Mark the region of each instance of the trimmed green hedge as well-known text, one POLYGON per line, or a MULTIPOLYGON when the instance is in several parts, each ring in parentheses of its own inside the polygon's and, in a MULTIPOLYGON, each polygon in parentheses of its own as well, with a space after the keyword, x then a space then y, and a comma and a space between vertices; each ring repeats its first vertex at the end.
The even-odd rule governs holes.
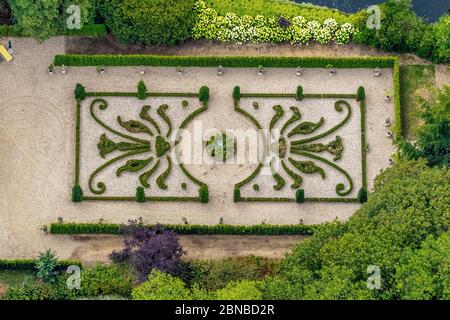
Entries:
MULTIPOLYGON (((0 259, 0 270, 34 270, 35 268, 35 259, 10 259, 12 260, 4 259, 0 259)), ((58 262, 57 270, 58 269, 66 269, 68 266, 73 265, 77 265, 81 267, 82 265, 80 261, 76 260, 62 260, 58 262)))
POLYGON ((298 66, 306 68, 322 68, 332 64, 334 68, 393 68, 397 57, 361 57, 339 58, 311 57, 280 57, 260 56, 256 57, 248 56, 169 56, 147 55, 94 55, 72 54, 67 54, 63 55, 55 55, 54 64, 58 66, 63 64, 67 66, 97 66, 101 65, 106 66, 167 66, 176 67, 180 66, 187 67, 217 67, 221 65, 224 67, 256 67, 263 64, 266 68, 274 67, 288 67, 297 68, 298 66))
POLYGON ((394 138, 397 140, 401 138, 403 133, 402 114, 401 108, 400 93, 400 68, 398 59, 394 59, 393 74, 394 99, 395 124, 394 129, 393 127, 394 138))
MULTIPOLYGON (((309 235, 313 233, 315 227, 300 224, 296 225, 272 225, 264 224, 247 226, 241 225, 226 225, 222 224, 212 225, 191 225, 164 225, 164 228, 175 231, 177 234, 192 235, 208 235, 212 234, 235 235, 309 235)), ((81 223, 52 223, 50 227, 50 233, 55 234, 120 234, 120 229, 121 225, 117 224, 81 223)), ((149 227, 153 227, 153 225, 148 225, 149 227)))
POLYGON ((103 24, 96 24, 92 25, 87 25, 83 26, 83 28, 79 30, 76 29, 72 30, 67 29, 67 30, 64 34, 64 35, 71 36, 90 36, 97 37, 106 36, 107 34, 106 26, 103 24))

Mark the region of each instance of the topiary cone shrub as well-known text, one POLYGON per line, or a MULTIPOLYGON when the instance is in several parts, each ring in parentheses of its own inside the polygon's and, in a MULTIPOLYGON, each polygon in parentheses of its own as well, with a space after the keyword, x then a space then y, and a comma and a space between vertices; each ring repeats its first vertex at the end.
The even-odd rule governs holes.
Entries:
POLYGON ((358 86, 357 93, 357 101, 361 101, 365 100, 365 91, 364 87, 360 86, 359 88, 358 86))
POLYGON ((234 191, 233 198, 234 202, 239 202, 241 199, 241 193, 239 188, 235 188, 234 191))
POLYGON ((240 88, 239 86, 235 86, 233 89, 233 91, 232 95, 234 100, 240 100, 241 97, 240 88))
POLYGON ((304 96, 303 93, 303 87, 301 86, 297 86, 296 95, 296 100, 302 100, 304 96))
POLYGON ((142 187, 137 187, 136 192, 136 201, 140 203, 142 203, 146 201, 144 188, 142 187))
POLYGON ((206 86, 202 86, 199 91, 199 100, 204 103, 209 101, 209 88, 206 86))
POLYGON ((363 187, 358 191, 357 199, 359 203, 363 203, 367 202, 368 198, 368 194, 367 190, 363 187))
POLYGON ((81 101, 85 99, 86 95, 85 88, 84 86, 78 83, 77 82, 76 87, 74 93, 75 94, 75 98, 77 101, 81 101))
POLYGON ((209 193, 207 185, 202 185, 199 190, 199 194, 200 202, 203 203, 208 203, 209 201, 209 193))
POLYGON ((76 203, 78 202, 82 202, 83 200, 83 193, 81 187, 79 185, 75 185, 72 189, 72 202, 76 203))
POLYGON ((146 85, 145 85, 144 81, 140 80, 137 86, 138 94, 138 99, 142 100, 146 99, 147 89, 146 85))
POLYGON ((304 203, 305 201, 305 193, 304 189, 298 189, 296 192, 296 197, 295 195, 296 201, 296 203, 304 203))

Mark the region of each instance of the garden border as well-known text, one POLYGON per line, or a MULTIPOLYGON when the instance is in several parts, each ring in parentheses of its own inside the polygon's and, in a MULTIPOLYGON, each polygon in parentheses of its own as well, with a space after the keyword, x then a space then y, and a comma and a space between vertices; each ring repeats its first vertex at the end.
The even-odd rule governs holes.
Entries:
MULTIPOLYGON (((76 111, 76 115, 75 170, 75 175, 74 186, 72 189, 72 202, 90 201, 137 201, 136 197, 128 196, 114 196, 110 197, 106 196, 83 196, 81 187, 80 186, 80 149, 81 143, 80 139, 81 117, 81 101, 88 97, 134 97, 139 98, 139 92, 85 92, 83 86, 77 83, 77 87, 79 86, 83 88, 83 93, 82 97, 78 97, 75 90, 75 98, 77 102, 76 111), (81 194, 77 201, 73 200, 76 199, 74 192, 79 190, 81 194)), ((192 202, 199 202, 204 203, 208 202, 209 198, 201 195, 206 191, 208 193, 207 185, 194 177, 184 166, 180 165, 180 168, 187 178, 200 187, 198 197, 163 196, 146 196, 145 201, 157 201, 192 202)), ((155 92, 147 92, 145 97, 196 97, 200 98, 200 93, 185 93, 163 92, 159 93, 155 92)), ((184 119, 179 128, 182 129, 186 127, 192 119, 196 117, 199 114, 207 110, 208 106, 209 97, 205 100, 201 102, 201 107, 193 111, 184 119)), ((200 90, 205 87, 201 87, 200 90)))

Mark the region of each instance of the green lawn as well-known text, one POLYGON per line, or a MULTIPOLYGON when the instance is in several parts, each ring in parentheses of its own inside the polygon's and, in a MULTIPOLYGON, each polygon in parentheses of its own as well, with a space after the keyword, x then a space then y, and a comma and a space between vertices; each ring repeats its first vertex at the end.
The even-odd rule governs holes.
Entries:
POLYGON ((400 81, 401 99, 402 115, 403 127, 402 129, 405 137, 409 139, 414 139, 415 130, 420 124, 419 119, 415 116, 418 110, 419 106, 417 99, 418 96, 427 97, 430 91, 435 85, 435 65, 402 65, 400 68, 400 81))
POLYGON ((19 285, 21 285, 24 281, 26 277, 32 277, 33 275, 33 271, 27 270, 0 270, 0 285, 7 287, 19 285))

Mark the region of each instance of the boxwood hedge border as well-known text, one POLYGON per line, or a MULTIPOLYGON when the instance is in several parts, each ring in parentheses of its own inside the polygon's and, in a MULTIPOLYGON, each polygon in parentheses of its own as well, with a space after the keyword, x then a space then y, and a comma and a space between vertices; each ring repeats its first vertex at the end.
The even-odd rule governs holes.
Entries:
MULTIPOLYGON (((315 226, 299 224, 291 225, 272 225, 268 224, 250 225, 229 225, 225 224, 207 225, 182 224, 178 225, 172 225, 168 224, 162 226, 166 229, 171 230, 181 235, 267 235, 310 235, 314 233, 315 226)), ((50 225, 50 234, 110 234, 121 235, 121 224, 91 223, 61 223, 57 222, 50 225)), ((154 227, 154 225, 146 225, 149 227, 154 227)))

